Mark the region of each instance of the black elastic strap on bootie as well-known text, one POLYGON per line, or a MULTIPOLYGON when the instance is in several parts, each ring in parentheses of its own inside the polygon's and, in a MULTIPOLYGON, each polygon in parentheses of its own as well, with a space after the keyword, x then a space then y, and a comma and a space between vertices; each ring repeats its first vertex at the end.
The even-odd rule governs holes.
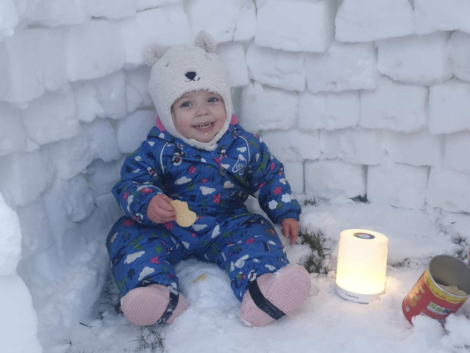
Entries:
POLYGON ((155 323, 158 324, 165 323, 171 316, 176 308, 178 304, 179 300, 179 292, 174 291, 170 290, 169 293, 169 302, 167 307, 165 311, 162 315, 161 318, 155 323))
POLYGON ((248 288, 250 295, 257 307, 274 319, 277 320, 281 318, 286 315, 286 314, 275 306, 268 300, 264 296, 260 290, 256 279, 255 281, 251 282, 248 288))

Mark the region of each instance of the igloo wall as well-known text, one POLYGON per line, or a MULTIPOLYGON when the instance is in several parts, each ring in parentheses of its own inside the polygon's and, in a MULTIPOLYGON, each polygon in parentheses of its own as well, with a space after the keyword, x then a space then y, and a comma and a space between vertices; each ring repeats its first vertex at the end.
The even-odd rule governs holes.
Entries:
POLYGON ((0 0, 0 201, 0 219, 4 232, 0 238, 0 284, 3 289, 0 298, 0 341, 9 343, 19 339, 14 333, 21 327, 24 346, 19 352, 41 352, 41 343, 89 315, 108 275, 108 258, 103 242, 110 227, 121 213, 109 190, 118 177, 123 158, 140 144, 157 117, 146 88, 150 69, 143 64, 143 51, 148 44, 173 45, 191 43, 194 35, 202 29, 211 33, 219 44, 217 51, 227 66, 241 123, 251 132, 260 132, 276 156, 284 163, 295 194, 321 199, 350 198, 367 195, 368 201, 412 209, 437 208, 445 212, 470 213, 470 3, 466 0, 455 0, 450 7, 446 0, 257 0, 103 0, 66 2, 62 0, 0 0), (68 310, 57 312, 52 304, 59 302, 68 310), (20 312, 28 321, 14 319, 20 312))

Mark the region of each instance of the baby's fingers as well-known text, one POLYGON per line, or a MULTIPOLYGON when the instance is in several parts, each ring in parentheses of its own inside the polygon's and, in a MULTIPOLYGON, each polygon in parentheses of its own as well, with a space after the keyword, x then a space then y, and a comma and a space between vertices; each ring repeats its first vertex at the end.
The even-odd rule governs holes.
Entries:
POLYGON ((171 210, 169 210, 162 208, 157 209, 156 212, 159 217, 165 219, 167 222, 169 219, 173 220, 176 218, 176 214, 174 210, 170 204, 171 210))
POLYGON ((293 245, 296 241, 298 237, 299 227, 298 223, 296 222, 292 222, 290 225, 290 238, 289 236, 290 240, 291 238, 290 245, 293 245))
POLYGON ((165 195, 159 195, 159 201, 158 206, 162 209, 171 212, 172 210, 174 214, 174 209, 172 205, 170 204, 173 200, 169 197, 165 195))

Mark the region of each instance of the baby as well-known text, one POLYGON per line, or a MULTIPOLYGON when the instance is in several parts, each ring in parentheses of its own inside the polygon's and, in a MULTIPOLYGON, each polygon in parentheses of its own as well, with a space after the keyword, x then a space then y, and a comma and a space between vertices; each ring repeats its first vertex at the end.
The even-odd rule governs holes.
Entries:
POLYGON ((109 234, 107 244, 112 266, 112 272, 122 296, 121 305, 125 318, 137 325, 152 325, 156 323, 170 323, 188 307, 188 302, 178 290, 178 279, 173 266, 180 260, 192 256, 200 260, 215 263, 228 274, 234 294, 241 301, 240 316, 244 323, 251 326, 264 326, 297 308, 307 297, 311 284, 309 275, 301 265, 289 264, 281 242, 270 222, 260 215, 249 212, 244 204, 250 194, 257 198, 261 207, 273 222, 281 224, 283 233, 293 245, 298 235, 300 207, 292 194, 281 163, 271 154, 261 138, 244 130, 232 113, 231 93, 225 69, 216 55, 214 40, 204 31, 196 37, 195 46, 173 47, 162 56, 158 48, 148 53, 147 61, 153 65, 149 87, 159 118, 140 147, 126 159, 121 172, 121 178, 112 190, 125 215, 116 222, 109 234), (184 201, 197 216, 196 222, 187 228, 175 224, 175 211, 171 204, 173 200, 184 201))

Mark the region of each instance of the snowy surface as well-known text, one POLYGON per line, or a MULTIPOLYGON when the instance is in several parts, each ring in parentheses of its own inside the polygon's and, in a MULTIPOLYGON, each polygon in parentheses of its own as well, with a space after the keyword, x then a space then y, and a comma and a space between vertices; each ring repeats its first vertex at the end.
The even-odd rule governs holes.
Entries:
MULTIPOLYGON (((243 325, 239 318, 239 303, 232 294, 226 274, 214 265, 200 262, 193 259, 180 262, 177 266, 182 291, 190 303, 190 308, 171 325, 151 327, 152 332, 129 324, 121 314, 116 314, 112 306, 116 301, 115 290, 110 286, 99 301, 100 305, 88 320, 70 327, 69 331, 56 332, 45 348, 45 352, 57 353, 100 352, 152 352, 150 348, 142 350, 146 343, 149 347, 159 334, 163 339, 164 351, 168 353, 204 352, 211 351, 220 353, 229 352, 356 352, 364 351, 413 353, 418 352, 468 352, 470 323, 470 302, 466 303, 456 314, 449 317, 444 328, 435 320, 424 317, 416 317, 413 327, 401 313, 401 303, 423 271, 432 256, 445 253, 454 254, 461 247, 453 242, 458 234, 453 226, 441 221, 446 217, 435 211, 412 211, 383 206, 358 203, 343 199, 333 203, 304 207, 300 225, 314 231, 320 231, 324 234, 330 257, 329 268, 336 266, 335 247, 341 230, 349 228, 363 228, 378 231, 389 237, 389 250, 386 293, 378 300, 366 305, 345 301, 335 294, 334 270, 327 275, 311 274, 312 286, 309 297, 303 305, 291 315, 264 328, 250 328, 243 325)), ((302 262, 309 253, 309 247, 297 244, 286 249, 291 262, 302 262)), ((61 312, 65 303, 57 301, 49 308, 61 312)))
POLYGON ((334 20, 336 13, 337 1, 323 0, 310 1, 300 0, 264 0, 256 2, 258 10, 257 15, 257 23, 255 39, 255 43, 260 46, 291 51, 324 52, 334 37, 334 20))
MULTIPOLYGON (((166 47, 191 42, 195 33, 204 29, 216 36, 217 50, 229 72, 237 115, 245 129, 261 135, 275 155, 284 162, 292 190, 316 205, 303 208, 302 225, 325 235, 331 256, 323 265, 333 269, 327 276, 312 275, 312 292, 306 303, 290 317, 260 330, 243 327, 238 316, 239 303, 233 297, 224 274, 213 265, 188 260, 178 266, 183 291, 192 306, 175 324, 155 329, 164 337, 165 352, 374 352, 470 352, 470 303, 449 319, 444 329, 432 320, 418 317, 413 328, 402 316, 400 304, 433 255, 445 253, 463 257, 470 244, 470 0, 0 0, 0 284, 0 353, 35 353, 150 352, 154 333, 131 326, 111 305, 118 302, 109 273, 109 258, 103 242, 110 228, 122 213, 110 191, 119 176, 124 157, 140 144, 157 117, 148 90, 149 67, 143 65, 142 51, 151 43, 166 47), (345 302, 334 294, 335 243, 341 230, 356 227, 378 230, 391 237, 387 291, 381 300, 366 306, 345 302), (350 199, 369 200, 370 204, 353 203, 350 199)), ((290 260, 303 262, 310 252, 308 246, 296 245, 288 249, 290 260)))
POLYGON ((378 39, 403 36, 411 34, 413 30, 413 11, 411 2, 407 0, 344 0, 338 11, 336 19, 336 39, 345 42, 364 42, 378 39))

